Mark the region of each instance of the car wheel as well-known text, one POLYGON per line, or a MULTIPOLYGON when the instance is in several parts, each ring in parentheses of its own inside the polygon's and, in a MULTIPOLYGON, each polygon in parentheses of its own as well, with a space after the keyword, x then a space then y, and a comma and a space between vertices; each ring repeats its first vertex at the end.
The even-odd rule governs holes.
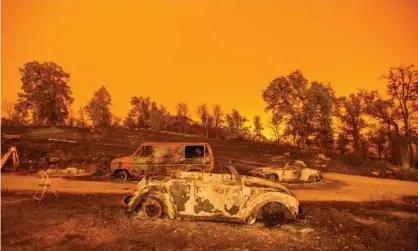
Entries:
POLYGON ((312 183, 316 181, 317 179, 318 178, 314 175, 310 175, 308 179, 308 182, 312 183))
POLYGON ((275 202, 270 202, 263 206, 262 211, 263 209, 263 218, 264 222, 267 227, 272 227, 284 222, 286 218, 285 219, 285 214, 283 209, 282 208, 282 204, 275 202))
POLYGON ((267 179, 273 182, 278 183, 279 181, 279 180, 278 176, 274 174, 271 174, 267 176, 267 179))
POLYGON ((153 218, 153 219, 161 217, 163 212, 161 203, 157 200, 153 198, 149 197, 145 199, 145 200, 141 207, 141 215, 147 218, 153 218))
POLYGON ((120 180, 124 181, 128 180, 129 175, 127 171, 125 170, 121 170, 117 171, 114 175, 114 179, 116 180, 120 180))

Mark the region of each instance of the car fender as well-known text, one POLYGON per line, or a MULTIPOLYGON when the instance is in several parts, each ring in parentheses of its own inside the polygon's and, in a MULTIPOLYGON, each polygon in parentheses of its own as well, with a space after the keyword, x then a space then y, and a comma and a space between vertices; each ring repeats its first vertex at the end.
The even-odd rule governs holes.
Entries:
POLYGON ((268 192, 260 195, 254 198, 249 200, 244 206, 243 214, 242 215, 244 219, 253 214, 258 212, 261 207, 269 202, 277 202, 281 203, 286 206, 291 214, 292 219, 296 219, 299 211, 299 201, 293 196, 278 192, 268 192))
MULTIPOLYGON (((141 193, 133 194, 133 198, 128 205, 128 210, 126 211, 134 211, 143 201, 146 197, 152 197, 158 200, 164 204, 165 213, 166 213, 169 219, 175 219, 176 215, 176 211, 172 197, 171 197, 167 191, 157 191, 153 189, 149 189, 145 188, 141 193)), ((149 188, 153 188, 155 187, 151 187, 149 188)))
POLYGON ((319 179, 320 175, 320 172, 316 170, 308 168, 303 168, 305 169, 302 169, 300 180, 303 181, 308 181, 309 177, 309 176, 314 175, 318 176, 319 179))

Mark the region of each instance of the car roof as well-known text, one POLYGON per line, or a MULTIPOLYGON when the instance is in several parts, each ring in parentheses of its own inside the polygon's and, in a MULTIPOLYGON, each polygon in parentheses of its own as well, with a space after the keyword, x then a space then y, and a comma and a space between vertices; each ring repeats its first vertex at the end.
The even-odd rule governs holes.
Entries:
POLYGON ((166 142, 168 141, 160 142, 153 142, 149 141, 151 142, 145 142, 141 144, 141 146, 145 146, 162 145, 206 145, 209 143, 205 142, 166 142))

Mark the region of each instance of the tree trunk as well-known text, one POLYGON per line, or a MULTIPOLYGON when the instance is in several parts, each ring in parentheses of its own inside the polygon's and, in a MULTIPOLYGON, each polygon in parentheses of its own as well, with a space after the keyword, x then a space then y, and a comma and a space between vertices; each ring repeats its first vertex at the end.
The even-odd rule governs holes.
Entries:
POLYGON ((409 152, 407 138, 401 135, 396 131, 392 134, 391 141, 392 139, 392 156, 398 165, 400 165, 404 167, 410 167, 410 150, 409 152))
POLYGON ((360 159, 361 157, 361 152, 359 138, 358 130, 356 129, 355 128, 353 138, 354 142, 354 146, 355 156, 359 157, 360 159))

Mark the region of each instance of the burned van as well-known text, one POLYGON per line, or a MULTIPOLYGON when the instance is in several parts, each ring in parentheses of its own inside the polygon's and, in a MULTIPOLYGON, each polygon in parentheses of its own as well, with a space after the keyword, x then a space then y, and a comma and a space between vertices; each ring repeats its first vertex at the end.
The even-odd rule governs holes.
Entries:
POLYGON ((214 159, 212 149, 208 143, 194 142, 147 142, 141 144, 138 148, 132 155, 114 159, 111 162, 110 167, 113 177, 118 180, 127 180, 131 178, 138 178, 146 176, 151 176, 169 173, 179 171, 187 172, 188 171, 194 171, 211 172, 214 166, 214 159))

